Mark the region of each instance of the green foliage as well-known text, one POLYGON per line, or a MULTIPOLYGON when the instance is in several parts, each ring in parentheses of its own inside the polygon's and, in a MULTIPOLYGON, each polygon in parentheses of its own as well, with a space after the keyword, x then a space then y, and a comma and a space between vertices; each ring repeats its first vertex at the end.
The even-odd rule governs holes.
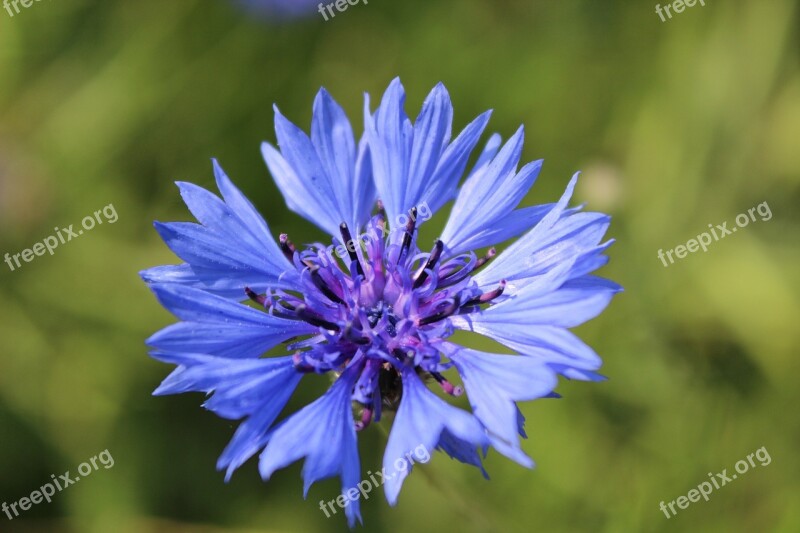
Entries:
MULTIPOLYGON (((120 216, 14 271, 0 265, 0 501, 13 502, 107 448, 117 463, 10 522, 0 513, 0 531, 128 532, 173 531, 344 531, 344 518, 325 519, 316 502, 336 497, 336 483, 321 482, 304 502, 298 464, 262 484, 252 460, 226 485, 213 464, 236 426, 200 409, 201 395, 159 398, 149 395, 170 369, 148 358, 143 339, 171 321, 136 275, 144 267, 177 262, 152 230, 152 220, 189 220, 172 181, 181 179, 212 187, 210 157, 216 157, 266 216, 274 232, 289 232, 298 244, 319 238, 315 228, 288 212, 260 157, 259 142, 274 139, 272 103, 299 124, 308 124, 313 95, 324 84, 359 124, 364 90, 377 97, 396 74, 407 87, 411 115, 435 82, 444 81, 454 101, 458 128, 487 107, 496 109, 490 126, 507 138, 521 122, 527 129, 525 159, 546 158, 545 167, 528 203, 556 200, 574 170, 584 170, 577 200, 613 215, 611 263, 601 273, 627 288, 604 314, 577 332, 605 358, 605 383, 561 382, 561 400, 542 400, 523 407, 530 439, 524 445, 538 467, 528 472, 491 452, 486 463, 493 481, 439 454, 410 477, 395 510, 376 492, 364 506, 366 531, 796 531, 800 529, 798 444, 800 280, 800 217, 800 86, 797 3, 790 0, 710 2, 662 23, 649 2, 492 0, 372 1, 324 23, 319 15, 285 25, 258 19, 222 0, 122 1, 37 2, 12 18, 0 10, 0 253, 17 253, 111 202, 120 216), (774 464, 755 469, 668 520, 658 508, 764 445, 774 464), (665 268, 656 256, 766 200, 774 215, 665 268)), ((362 439, 363 471, 377 469, 386 436, 374 427, 362 439)), ((322 390, 322 381, 303 387, 291 405, 300 406, 322 390)))

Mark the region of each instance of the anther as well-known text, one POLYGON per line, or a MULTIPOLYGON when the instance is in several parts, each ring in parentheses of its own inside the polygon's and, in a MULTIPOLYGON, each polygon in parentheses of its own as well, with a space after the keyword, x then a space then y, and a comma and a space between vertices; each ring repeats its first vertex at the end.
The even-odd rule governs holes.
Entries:
POLYGON ((253 290, 248 287, 245 287, 245 293, 251 300, 264 307, 267 308, 270 306, 270 302, 267 299, 266 295, 260 295, 256 294, 253 290))
POLYGON ((279 245, 281 250, 286 258, 291 262, 293 261, 293 257, 296 249, 292 242, 289 240, 288 235, 284 233, 279 235, 279 245))
POLYGON ((495 257, 497 253, 496 248, 492 247, 486 252, 484 257, 478 259, 473 270, 479 268, 485 264, 494 257, 495 257))
POLYGON ((431 376, 438 382, 446 394, 453 396, 461 396, 464 392, 462 387, 453 385, 445 378, 441 374, 437 372, 430 372, 431 376))
POLYGON ((352 323, 348 323, 342 332, 342 336, 348 340, 356 344, 361 345, 366 345, 370 343, 369 339, 361 336, 357 330, 353 327, 352 323))
POLYGON ((415 354, 412 350, 408 350, 404 352, 401 348, 396 348, 392 350, 392 354, 399 360, 403 361, 409 359, 413 359, 415 354))
POLYGON ((499 286, 495 289, 491 291, 484 293, 478 297, 469 300, 465 302, 464 306, 476 305, 487 303, 502 295, 504 291, 506 286, 506 281, 501 279, 499 286))
POLYGON ((298 351, 292 356, 292 361, 295 368, 297 370, 305 373, 313 371, 313 368, 304 361, 302 356, 302 352, 298 351))
POLYGON ((443 250, 443 243, 441 240, 437 239, 426 263, 417 273, 414 280, 413 287, 414 289, 421 287, 424 283, 428 276, 428 271, 434 267, 440 258, 443 250))
POLYGON ((352 236, 346 223, 343 221, 340 225, 340 231, 344 242, 343 243, 348 252, 351 262, 355 262, 358 274, 363 277, 364 273, 357 254, 355 250, 356 243, 353 241, 352 236))
POLYGON ((416 207, 412 207, 409 213, 410 217, 406 225, 406 230, 404 235, 400 252, 398 259, 402 259, 410 248, 414 233, 416 224, 417 215, 417 211, 416 207))
POLYGON ((367 428, 371 422, 373 413, 372 409, 368 407, 364 407, 361 414, 361 419, 355 423, 355 427, 356 431, 361 431, 367 428))
POLYGON ((460 298, 457 294, 451 303, 447 305, 444 309, 430 316, 422 318, 419 322, 420 326, 431 324, 448 317, 454 314, 461 307, 460 298))
POLYGON ((299 318, 313 325, 330 330, 339 330, 339 326, 332 322, 326 320, 316 314, 308 308, 306 304, 301 304, 296 307, 295 312, 299 318))
POLYGON ((346 304, 328 285, 319 273, 320 267, 315 266, 310 268, 311 278, 315 286, 331 301, 338 304, 346 304))

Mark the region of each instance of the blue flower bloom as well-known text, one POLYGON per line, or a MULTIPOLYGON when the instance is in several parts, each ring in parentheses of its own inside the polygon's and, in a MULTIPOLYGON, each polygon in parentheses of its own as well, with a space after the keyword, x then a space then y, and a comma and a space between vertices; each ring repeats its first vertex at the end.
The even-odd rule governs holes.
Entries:
MULTIPOLYGON (((361 478, 356 435, 388 410, 396 412, 383 460, 387 474, 397 469, 396 462, 421 448, 439 451, 482 470, 481 457, 490 447, 526 467, 534 466, 520 445, 524 421, 516 402, 553 396, 558 374, 574 379, 599 380, 600 357, 568 330, 600 314, 621 287, 590 274, 608 261, 604 253, 611 241, 602 243, 610 217, 567 207, 578 175, 555 204, 518 207, 540 172, 541 160, 519 167, 523 141, 522 127, 506 143, 492 135, 460 188, 459 183, 490 116, 484 112, 451 139, 453 108, 442 84, 433 88, 414 123, 405 115, 403 86, 395 79, 374 114, 366 100, 364 135, 358 142, 343 110, 324 89, 316 97, 310 137, 275 110, 275 128, 280 149, 264 142, 263 156, 289 208, 328 233, 331 241, 297 249, 285 234, 276 241, 262 218, 214 161, 215 178, 222 198, 189 183, 177 184, 186 204, 199 223, 155 223, 159 234, 184 264, 152 268, 142 273, 161 303, 181 321, 151 336, 152 357, 178 366, 155 394, 201 391, 211 395, 204 407, 223 417, 243 421, 217 463, 228 475, 260 451, 260 471, 265 480, 276 470, 304 457, 305 492, 318 479, 339 475, 350 525, 361 519, 356 489, 361 478), (303 376, 328 373, 334 381, 327 393, 297 413, 276 421, 303 376), (418 228, 449 201, 454 201, 450 218, 428 252, 418 248, 418 228), (475 332, 505 345, 514 355, 470 350, 448 340, 456 330, 475 332), (454 407, 426 385, 436 381, 446 397, 464 393, 448 372, 462 381, 473 411, 454 407), (499 255, 493 246, 519 237, 499 255), (479 258, 473 250, 488 248, 479 258)), ((410 468, 385 478, 385 494, 392 505, 410 468)))
POLYGON ((318 11, 319 0, 235 0, 240 4, 252 11, 256 13, 271 17, 283 19, 307 16, 318 11))

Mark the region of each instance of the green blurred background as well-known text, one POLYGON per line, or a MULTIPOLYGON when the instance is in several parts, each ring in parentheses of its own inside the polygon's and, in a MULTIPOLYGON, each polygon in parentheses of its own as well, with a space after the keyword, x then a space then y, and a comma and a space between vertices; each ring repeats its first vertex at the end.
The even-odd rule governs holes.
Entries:
MULTIPOLYGON (((286 210, 258 152, 261 140, 274 141, 272 104, 307 129, 313 95, 322 84, 342 103, 360 132, 363 91, 377 97, 396 74, 402 76, 412 117, 434 83, 444 81, 455 104, 457 129, 488 107, 495 110, 490 127, 507 138, 520 123, 526 126, 525 160, 545 158, 544 170, 526 203, 556 200, 575 169, 584 171, 576 200, 613 215, 611 263, 600 272, 627 288, 603 315, 576 331, 603 356, 609 381, 597 384, 561 381, 561 400, 543 400, 523 406, 530 438, 523 444, 538 466, 530 472, 491 452, 486 462, 492 481, 440 454, 408 478, 397 507, 390 509, 379 492, 363 505, 365 531, 800 531, 800 436, 798 374, 800 303, 800 70, 798 66, 800 6, 790 0, 705 2, 661 23, 653 2, 480 0, 370 0, 324 23, 318 14, 286 25, 256 17, 222 0, 121 1, 64 0, 35 3, 12 18, 0 10, 0 252, 13 254, 112 202, 119 217, 13 272, 0 264, 0 501, 13 502, 107 448, 116 462, 11 522, 0 513, 0 532, 200 532, 347 531, 343 517, 325 518, 316 502, 336 497, 337 482, 320 482, 303 501, 299 463, 262 483, 252 460, 227 485, 213 465, 236 426, 202 409, 200 394, 155 398, 150 393, 171 368, 148 358, 143 339, 173 321, 136 276, 140 268, 177 262, 152 229, 152 220, 190 220, 172 181, 185 179, 213 189, 210 157, 216 157, 267 218, 274 233, 287 231, 301 244, 321 237, 315 228, 286 210), (656 256, 766 200, 774 215, 666 268, 656 256), (668 520, 657 506, 677 497, 764 445, 772 459, 668 520)), ((373 427, 360 440, 364 472, 378 468, 386 436, 373 427)), ((320 382, 301 389, 290 405, 301 406, 323 390, 320 382)))

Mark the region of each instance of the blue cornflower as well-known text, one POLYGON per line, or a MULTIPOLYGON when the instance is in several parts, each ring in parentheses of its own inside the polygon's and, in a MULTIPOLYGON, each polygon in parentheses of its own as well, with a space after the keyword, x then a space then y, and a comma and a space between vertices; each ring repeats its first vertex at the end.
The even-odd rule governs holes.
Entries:
POLYGON ((234 0, 252 11, 270 17, 275 17, 283 19, 308 16, 318 11, 319 0, 234 0))
MULTIPOLYGON (((365 135, 357 142, 345 113, 323 88, 315 99, 310 138, 275 109, 275 127, 280 150, 265 142, 262 149, 266 163, 289 207, 330 235, 332 244, 317 243, 297 249, 285 234, 275 241, 265 221, 214 161, 216 182, 222 198, 190 183, 178 183, 183 199, 199 223, 155 223, 156 229, 184 265, 156 267, 141 273, 162 304, 182 321, 158 332, 148 340, 156 359, 179 365, 155 394, 201 391, 212 394, 204 406, 225 418, 243 420, 217 465, 231 473, 260 450, 260 473, 266 480, 276 470, 304 457, 305 492, 318 479, 339 475, 343 494, 352 493, 361 478, 356 435, 388 410, 396 412, 383 459, 387 471, 421 446, 478 467, 489 446, 524 466, 534 466, 520 446, 524 420, 515 402, 553 396, 558 374, 579 380, 598 380, 601 361, 594 351, 568 330, 598 315, 621 287, 589 273, 608 262, 604 252, 611 242, 601 243, 611 218, 568 206, 578 174, 557 203, 516 209, 540 172, 541 160, 518 167, 523 143, 522 127, 503 144, 497 135, 491 136, 461 187, 457 187, 490 116, 482 113, 451 140, 452 105, 444 85, 434 87, 413 124, 404 112, 404 91, 399 79, 392 82, 374 114, 365 100, 365 135), (313 373, 333 376, 332 387, 312 404, 275 423, 302 377, 313 373), (418 228, 450 200, 455 201, 447 224, 428 252, 418 249, 418 228), (489 353, 464 347, 448 340, 457 329, 475 332, 507 346, 516 355, 489 353), (427 388, 436 381, 446 395, 459 396, 464 389, 444 375, 450 371, 461 379, 473 412, 455 407, 427 388), (498 255, 493 246, 515 237, 520 237, 498 255), (268 351, 284 352, 284 356, 262 357, 268 351), (489 248, 479 257, 472 251, 489 248)), ((395 504, 407 470, 384 478, 388 503, 395 504)), ((350 525, 361 519, 357 497, 345 507, 350 525)))

